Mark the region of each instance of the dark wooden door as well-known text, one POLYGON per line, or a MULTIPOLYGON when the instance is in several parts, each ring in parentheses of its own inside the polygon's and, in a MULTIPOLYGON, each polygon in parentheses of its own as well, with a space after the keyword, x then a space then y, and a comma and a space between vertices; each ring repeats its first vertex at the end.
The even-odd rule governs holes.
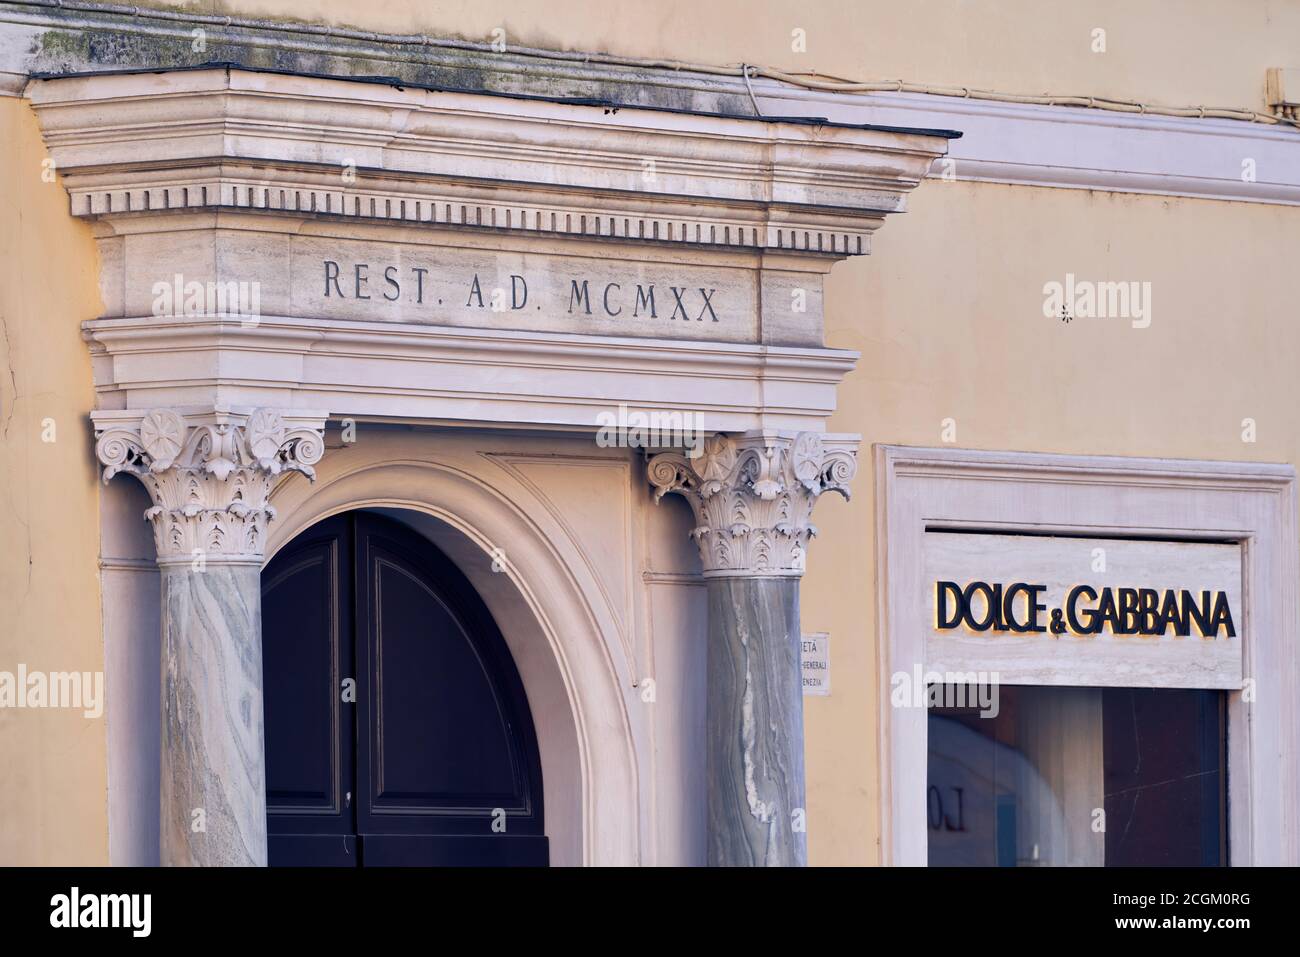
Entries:
POLYGON ((459 570, 427 540, 394 520, 366 513, 351 513, 319 523, 286 546, 263 571, 263 640, 269 854, 273 865, 545 865, 549 857, 543 825, 541 772, 534 730, 521 683, 507 647, 481 599, 459 570))

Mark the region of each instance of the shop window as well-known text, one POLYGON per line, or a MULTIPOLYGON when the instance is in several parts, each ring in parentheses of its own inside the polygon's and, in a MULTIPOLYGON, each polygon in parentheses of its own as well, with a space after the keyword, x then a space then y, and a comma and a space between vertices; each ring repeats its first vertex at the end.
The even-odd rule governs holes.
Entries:
MULTIPOLYGON (((992 697, 986 687, 978 699, 985 705, 932 707, 928 714, 928 772, 927 791, 928 859, 931 866, 1198 866, 1227 864, 1225 699, 1222 692, 1205 690, 1000 686, 992 697)), ((949 684, 938 701, 959 703, 975 699, 949 684)))

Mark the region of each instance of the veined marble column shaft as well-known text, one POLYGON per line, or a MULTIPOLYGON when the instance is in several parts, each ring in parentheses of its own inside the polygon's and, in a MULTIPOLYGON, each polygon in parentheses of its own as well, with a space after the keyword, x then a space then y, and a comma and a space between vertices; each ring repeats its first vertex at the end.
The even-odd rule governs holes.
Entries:
POLYGON ((323 450, 323 413, 292 414, 263 409, 242 413, 220 410, 185 414, 165 408, 142 413, 103 412, 93 415, 99 435, 97 450, 106 482, 119 472, 133 473, 149 491, 153 505, 144 515, 153 525, 161 575, 162 665, 160 856, 162 865, 266 865, 267 857, 263 722, 260 570, 264 556, 267 527, 275 512, 267 500, 276 481, 293 470, 311 476, 323 450))
POLYGON ((651 458, 647 472, 657 499, 670 492, 683 495, 691 504, 697 523, 691 534, 699 546, 708 588, 707 715, 708 863, 717 866, 803 866, 807 861, 799 597, 799 579, 804 569, 807 543, 817 533, 809 518, 818 496, 829 489, 848 496, 848 483, 856 472, 856 437, 759 432, 733 437, 718 435, 706 441, 698 454, 662 453, 651 458))
POLYGON ((708 581, 709 621, 707 729, 708 829, 708 860, 711 865, 805 865, 807 860, 806 835, 798 818, 804 805, 804 766, 798 580, 791 578, 715 578, 708 581))
POLYGON ((163 865, 266 865, 266 824, 259 565, 209 564, 201 573, 181 563, 162 566, 162 724, 160 820, 160 855, 163 865))

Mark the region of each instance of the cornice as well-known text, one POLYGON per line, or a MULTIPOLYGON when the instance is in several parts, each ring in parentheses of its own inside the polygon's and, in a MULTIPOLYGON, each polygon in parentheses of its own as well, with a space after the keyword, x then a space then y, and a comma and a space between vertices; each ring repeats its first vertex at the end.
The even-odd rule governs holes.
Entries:
POLYGON ((1287 127, 1212 118, 1185 118, 908 93, 837 94, 797 89, 768 80, 754 83, 757 102, 766 111, 800 114, 811 111, 842 122, 956 127, 964 131, 942 162, 936 163, 930 178, 1041 187, 1193 197, 1202 199, 1300 206, 1300 131, 1287 127))
POLYGON ((523 48, 511 43, 503 51, 483 42, 417 35, 393 36, 329 25, 251 20, 192 11, 138 10, 122 4, 0 2, 0 95, 20 95, 30 73, 114 69, 156 69, 219 59, 252 66, 267 63, 269 50, 283 68, 342 76, 377 72, 406 84, 466 88, 516 95, 563 95, 734 115, 762 112, 796 116, 824 116, 848 122, 962 130, 949 154, 952 164, 938 164, 930 176, 969 181, 1291 205, 1300 204, 1300 165, 1291 158, 1300 145, 1300 133, 1276 126, 1227 120, 1183 118, 906 93, 852 93, 811 90, 760 77, 747 84, 740 77, 658 61, 523 48), (194 30, 205 31, 207 51, 193 51, 194 30), (1242 177, 1244 159, 1256 161, 1253 176, 1242 177))
POLYGON ((215 68, 184 71, 76 76, 33 80, 27 88, 51 155, 70 195, 73 215, 92 218, 214 208, 401 221, 455 229, 486 229, 613 240, 794 251, 837 258, 869 252, 870 235, 889 213, 898 212, 948 142, 935 132, 890 130, 718 116, 395 87, 369 82, 215 68))
POLYGON ((1182 487, 1206 490, 1289 492, 1297 479, 1294 466, 1277 463, 1147 458, 1097 455, 1086 456, 1049 453, 881 445, 875 450, 881 467, 901 476, 943 478, 958 474, 972 480, 999 482, 1022 482, 1039 479, 1061 484, 1142 487, 1182 487))
POLYGON ((392 36, 331 25, 251 20, 189 11, 134 10, 124 4, 0 2, 0 95, 20 95, 30 73, 191 66, 216 59, 253 66, 268 62, 269 50, 282 68, 341 76, 377 72, 406 84, 466 88, 515 95, 555 95, 736 115, 762 112, 796 116, 825 116, 848 122, 959 129, 966 135, 952 144, 949 164, 938 164, 930 176, 1029 186, 1177 196, 1288 205, 1300 204, 1300 165, 1290 157, 1300 145, 1300 133, 1274 126, 1217 119, 1167 117, 907 93, 847 93, 805 89, 761 77, 747 84, 738 76, 687 68, 680 64, 523 48, 511 43, 502 51, 482 42, 416 35, 392 36), (201 53, 192 49, 195 29, 204 31, 208 47, 201 53), (1256 162, 1252 176, 1242 177, 1245 158, 1256 162))
POLYGON ((617 64, 598 54, 568 54, 507 44, 504 50, 489 43, 425 35, 388 35, 333 25, 267 20, 70 0, 0 0, 0 27, 13 38, 0 43, 0 76, 14 79, 0 86, 0 94, 20 95, 28 75, 194 66, 217 59, 249 66, 265 65, 270 59, 286 68, 342 76, 378 73, 412 86, 456 87, 512 95, 545 95, 561 88, 568 96, 650 106, 666 104, 710 112, 747 114, 752 108, 745 86, 735 78, 661 63, 617 64), (202 30, 206 49, 194 50, 195 30, 202 30))

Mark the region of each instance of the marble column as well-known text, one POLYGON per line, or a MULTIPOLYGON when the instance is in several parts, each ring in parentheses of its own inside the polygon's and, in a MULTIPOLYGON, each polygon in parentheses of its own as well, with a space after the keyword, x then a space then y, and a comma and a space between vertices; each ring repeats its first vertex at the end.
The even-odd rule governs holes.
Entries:
POLYGON ((156 409, 141 413, 110 411, 94 413, 98 455, 106 482, 119 472, 132 473, 149 491, 153 504, 144 515, 152 524, 161 576, 162 632, 160 855, 162 865, 265 865, 267 858, 263 723, 260 582, 268 525, 275 513, 268 500, 275 483, 294 470, 310 477, 323 451, 324 413, 282 413, 268 408, 242 412, 220 409, 203 412, 156 409))
POLYGON ((799 587, 809 541, 817 533, 810 514, 821 492, 835 490, 848 497, 848 485, 856 471, 857 437, 763 432, 711 437, 696 454, 665 452, 651 458, 647 472, 657 501, 669 492, 683 495, 691 505, 697 523, 691 534, 700 548, 709 598, 709 646, 707 652, 707 749, 708 863, 717 866, 801 866, 807 863, 804 775, 799 587))

